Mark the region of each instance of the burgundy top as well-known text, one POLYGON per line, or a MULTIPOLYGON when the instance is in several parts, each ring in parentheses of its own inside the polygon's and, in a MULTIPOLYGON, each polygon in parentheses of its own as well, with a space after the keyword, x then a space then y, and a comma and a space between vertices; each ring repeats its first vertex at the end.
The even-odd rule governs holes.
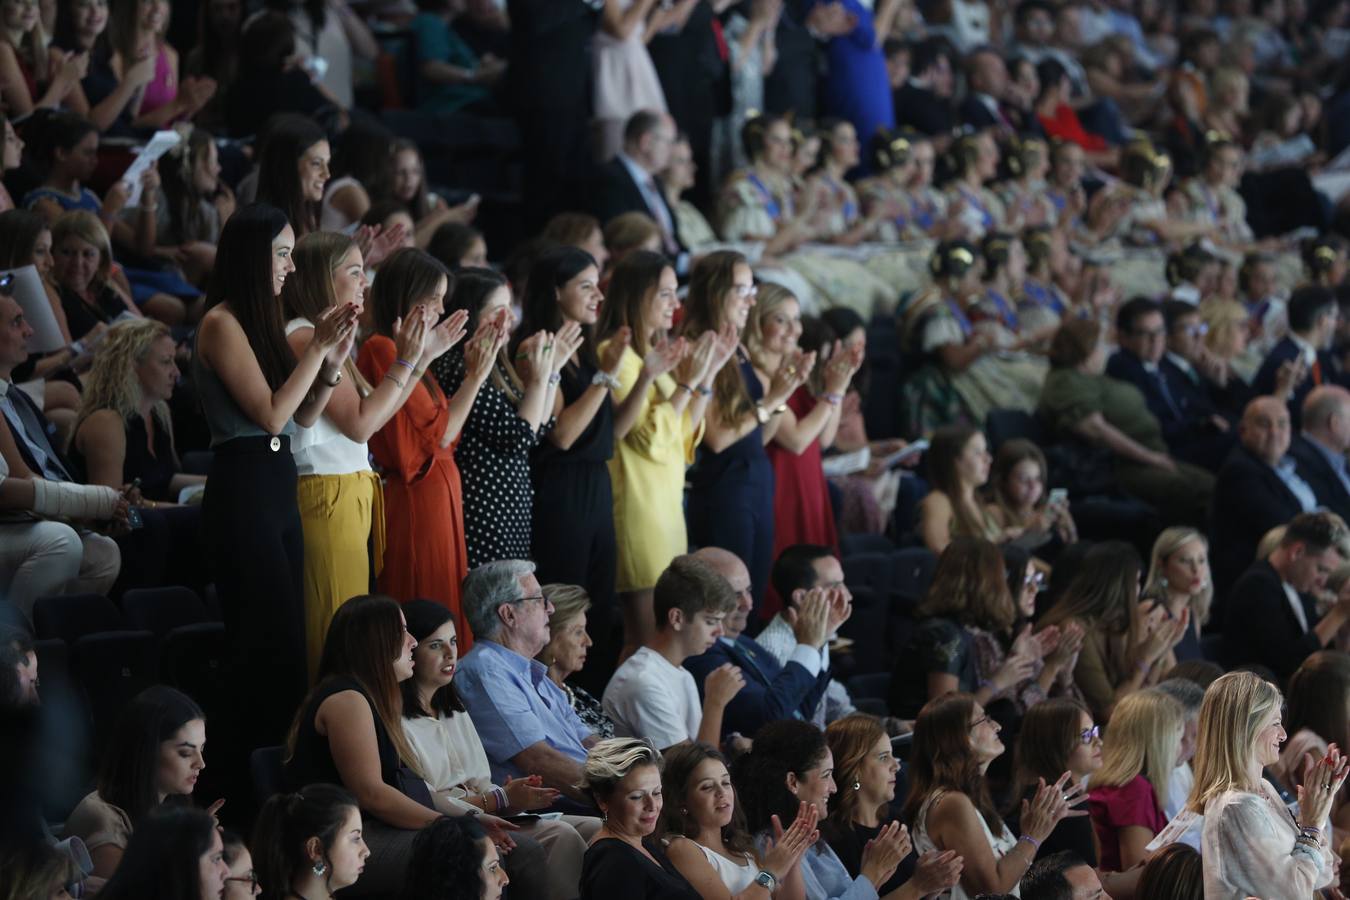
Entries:
POLYGON ((1089 810, 1093 826, 1101 847, 1101 868, 1106 871, 1122 871, 1118 832, 1125 826, 1139 826, 1149 829, 1156 835, 1167 824, 1167 820, 1154 794, 1153 788, 1143 775, 1138 775, 1121 787, 1094 787, 1089 794, 1089 810))

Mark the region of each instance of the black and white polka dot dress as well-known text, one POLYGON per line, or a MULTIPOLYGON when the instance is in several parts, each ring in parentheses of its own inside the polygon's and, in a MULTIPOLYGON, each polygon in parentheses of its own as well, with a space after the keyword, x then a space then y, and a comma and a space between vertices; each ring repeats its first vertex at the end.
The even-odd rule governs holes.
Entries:
MULTIPOLYGON (((483 385, 466 420, 455 451, 455 460, 460 470, 463 494, 465 535, 469 569, 500 559, 529 559, 533 494, 530 476, 529 452, 552 426, 552 417, 536 432, 519 416, 516 403, 522 394, 512 397, 503 392, 498 384, 511 384, 499 360, 494 373, 483 385)), ((465 379, 464 355, 456 348, 435 361, 431 369, 447 396, 453 396, 465 379)))

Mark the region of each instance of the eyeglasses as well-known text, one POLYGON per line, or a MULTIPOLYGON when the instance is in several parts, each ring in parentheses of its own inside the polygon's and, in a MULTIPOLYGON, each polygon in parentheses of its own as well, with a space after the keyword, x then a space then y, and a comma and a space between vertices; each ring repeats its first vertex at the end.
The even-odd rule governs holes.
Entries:
POLYGON ((986 715, 970 723, 969 729, 973 730, 983 724, 989 723, 993 721, 991 717, 986 715))
POLYGON ((1100 739, 1100 727, 1095 725, 1091 728, 1080 732, 1080 740, 1086 746, 1100 739))
POLYGON ((1183 330, 1186 335, 1190 337, 1202 337, 1207 335, 1209 331, 1209 326, 1205 323, 1197 323, 1185 327, 1183 330))
POLYGON ((733 288, 738 298, 743 299, 754 297, 757 295, 757 286, 753 284, 748 285, 734 285, 733 288))
POLYGON ((1044 574, 1040 571, 1036 571, 1024 577, 1024 586, 1029 588, 1033 586, 1038 593, 1044 588, 1045 580, 1044 574))
POLYGON ((259 883, 256 872, 251 870, 244 876, 228 877, 224 880, 227 882, 237 882, 247 884, 249 889, 250 893, 256 893, 258 889, 259 883))
POLYGON ((542 607, 547 607, 549 601, 546 596, 541 594, 517 598, 511 602, 523 605, 533 601, 538 601, 542 607))

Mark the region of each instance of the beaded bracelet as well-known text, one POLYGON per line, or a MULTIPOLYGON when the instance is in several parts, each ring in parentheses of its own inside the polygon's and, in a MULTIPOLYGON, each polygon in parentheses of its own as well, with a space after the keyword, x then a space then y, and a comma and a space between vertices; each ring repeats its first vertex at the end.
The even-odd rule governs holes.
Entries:
POLYGON ((508 801, 505 789, 495 786, 490 790, 497 805, 496 808, 498 812, 503 811, 508 808, 508 801))
POLYGON ((1037 839, 1027 834, 1023 834, 1018 837, 1018 841, 1024 841, 1032 845, 1035 850, 1039 851, 1041 844, 1037 839))
POLYGON ((554 372, 548 378, 548 384, 551 386, 556 386, 560 383, 561 379, 560 373, 554 372))
POLYGON ((839 406, 843 401, 844 397, 841 394, 829 392, 822 395, 822 399, 831 406, 839 406))
POLYGON ((394 364, 403 366, 410 371, 415 371, 415 365, 401 358, 395 358, 394 364))

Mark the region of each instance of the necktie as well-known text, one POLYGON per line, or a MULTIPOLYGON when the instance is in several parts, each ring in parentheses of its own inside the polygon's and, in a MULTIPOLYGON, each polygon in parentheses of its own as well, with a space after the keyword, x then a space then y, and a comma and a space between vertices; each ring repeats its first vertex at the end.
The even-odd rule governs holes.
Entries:
POLYGON ((1320 386, 1322 383, 1322 375, 1320 363, 1320 359, 1315 359, 1310 370, 1314 386, 1320 386))
POLYGON ((32 455, 42 460, 43 476, 65 481, 73 480, 63 466, 58 455, 48 439, 43 417, 24 392, 11 384, 4 396, 19 419, 21 438, 33 449, 40 451, 32 455))
POLYGON ((660 190, 654 179, 649 176, 646 180, 645 185, 647 197, 647 204, 651 211, 653 217, 662 230, 662 239, 665 251, 670 256, 678 255, 679 247, 674 237, 674 228, 669 210, 663 201, 660 190))
POLYGON ((1152 373, 1159 386, 1160 392, 1165 402, 1173 417, 1177 419, 1182 418, 1181 410, 1176 403, 1167 384, 1166 378, 1164 374, 1161 370, 1157 370, 1152 373))

